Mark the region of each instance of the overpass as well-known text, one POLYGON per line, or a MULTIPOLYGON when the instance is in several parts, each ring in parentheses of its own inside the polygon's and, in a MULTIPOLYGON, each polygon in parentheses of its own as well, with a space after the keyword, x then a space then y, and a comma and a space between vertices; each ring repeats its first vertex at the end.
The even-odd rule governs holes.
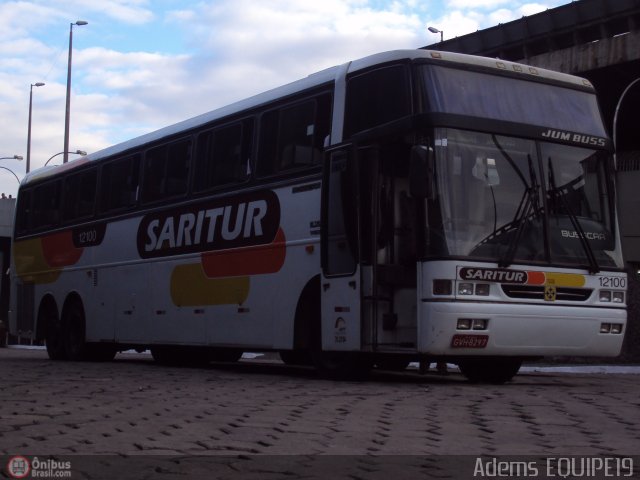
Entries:
POLYGON ((640 268, 640 196, 635 191, 640 185, 640 123, 635 117, 640 109, 640 0, 579 0, 534 15, 424 47, 428 49, 458 52, 498 58, 577 75, 588 78, 596 88, 605 122, 616 146, 618 198, 618 207, 625 260, 636 269, 640 268))

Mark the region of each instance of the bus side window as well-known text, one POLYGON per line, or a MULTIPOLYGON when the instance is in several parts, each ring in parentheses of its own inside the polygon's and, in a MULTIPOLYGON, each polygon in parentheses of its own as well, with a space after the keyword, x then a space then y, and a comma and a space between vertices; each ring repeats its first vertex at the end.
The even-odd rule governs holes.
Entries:
POLYGON ((94 213, 95 196, 97 185, 97 167, 90 170, 71 175, 64 180, 63 189, 63 198, 62 213, 63 221, 68 221, 77 220, 89 217, 94 213))
POLYGON ((408 70, 405 65, 392 65, 357 75, 348 79, 345 112, 344 139, 349 138, 352 134, 398 119, 411 113, 410 90, 408 70))
POLYGON ((259 176, 267 176, 289 170, 315 166, 321 163, 325 139, 330 131, 331 103, 331 94, 325 93, 311 99, 288 105, 264 113, 261 119, 258 170, 259 176))
POLYGON ((183 195, 187 193, 191 150, 191 141, 187 139, 177 141, 147 150, 144 158, 142 199, 144 203, 154 202, 159 200, 183 195))
POLYGON ((16 226, 15 230, 18 235, 27 234, 31 227, 33 217, 32 202, 32 189, 25 189, 20 191, 17 201, 16 213, 16 226))
POLYGON ((137 200, 137 193, 139 185, 139 163, 140 157, 136 154, 107 163, 102 166, 100 185, 100 208, 102 212, 110 212, 124 209, 135 204, 137 200))
POLYGON ((198 192, 205 191, 221 186, 238 183, 245 181, 249 175, 247 165, 250 154, 253 125, 251 118, 244 121, 220 127, 200 134, 197 142, 196 167, 194 190, 198 192))
POLYGON ((54 181, 39 186, 34 189, 32 228, 36 230, 47 227, 52 227, 58 224, 60 220, 60 181, 54 181))

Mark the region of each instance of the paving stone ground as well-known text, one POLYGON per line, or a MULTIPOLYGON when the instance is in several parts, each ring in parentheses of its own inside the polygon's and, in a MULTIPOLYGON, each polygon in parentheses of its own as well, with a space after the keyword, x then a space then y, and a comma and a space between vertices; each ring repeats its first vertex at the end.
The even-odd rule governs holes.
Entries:
POLYGON ((113 363, 49 362, 44 351, 1 348, 0 359, 0 455, 67 456, 96 465, 96 454, 108 468, 109 458, 163 458, 164 465, 152 477, 169 478, 188 464, 190 472, 212 472, 211 461, 217 462, 216 478, 231 478, 246 467, 247 478, 298 478, 282 474, 290 471, 323 472, 322 468, 333 469, 350 457, 358 468, 352 478, 388 478, 375 459, 384 457, 388 469, 404 458, 403 467, 424 471, 432 456, 503 456, 507 455, 564 456, 628 456, 640 452, 640 375, 627 374, 520 373, 513 382, 502 386, 469 384, 457 372, 447 376, 377 373, 365 381, 333 381, 320 378, 310 369, 288 367, 276 362, 244 361, 234 365, 214 364, 205 368, 184 368, 157 366, 145 355, 119 355, 113 363), (266 465, 250 470, 261 461, 266 465))

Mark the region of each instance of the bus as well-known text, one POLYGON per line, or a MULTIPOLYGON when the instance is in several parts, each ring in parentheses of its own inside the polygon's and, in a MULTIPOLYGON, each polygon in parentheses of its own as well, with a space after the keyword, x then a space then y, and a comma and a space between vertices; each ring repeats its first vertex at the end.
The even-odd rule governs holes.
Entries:
POLYGON ((410 362, 444 361, 456 364, 470 381, 504 383, 516 375, 523 361, 548 356, 616 356, 620 351, 626 325, 626 277, 621 252, 614 198, 612 143, 604 127, 593 86, 585 79, 507 61, 420 49, 380 53, 331 68, 284 86, 58 166, 41 168, 27 175, 19 188, 12 248, 10 332, 45 342, 50 359, 107 360, 125 349, 149 350, 159 363, 235 361, 245 352, 278 352, 286 364, 311 364, 325 375, 359 376, 373 368, 404 369, 410 362))

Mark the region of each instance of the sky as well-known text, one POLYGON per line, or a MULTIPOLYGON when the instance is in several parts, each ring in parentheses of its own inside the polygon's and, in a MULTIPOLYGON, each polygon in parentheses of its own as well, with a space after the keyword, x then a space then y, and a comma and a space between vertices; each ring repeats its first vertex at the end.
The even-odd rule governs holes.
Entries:
MULTIPOLYGON (((82 19, 89 24, 73 27, 70 133, 69 150, 93 152, 298 79, 311 73, 377 52, 420 47, 438 42, 441 35, 428 32, 429 25, 443 31, 445 40, 570 3, 566 0, 250 0, 0 0, 0 157, 22 156, 25 160, 0 159, 0 192, 15 196, 25 172, 30 89, 33 93, 32 114, 31 170, 42 167, 51 156, 63 151, 65 106, 70 24, 82 19), (46 83, 40 87, 30 86, 38 82, 46 83)), ((57 155, 49 164, 61 163, 63 155, 57 155)))

